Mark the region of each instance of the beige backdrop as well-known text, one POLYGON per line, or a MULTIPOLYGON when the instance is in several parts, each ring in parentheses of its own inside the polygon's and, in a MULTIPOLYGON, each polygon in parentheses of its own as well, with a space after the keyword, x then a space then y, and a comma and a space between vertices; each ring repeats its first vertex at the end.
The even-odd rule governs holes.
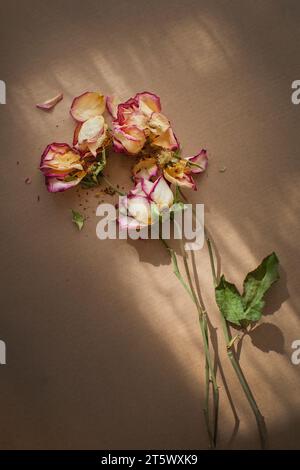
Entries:
MULTIPOLYGON (((223 272, 240 287, 245 273, 254 268, 263 257, 275 249, 281 261, 281 280, 269 295, 263 324, 243 341, 241 362, 268 424, 270 448, 300 448, 300 366, 291 365, 291 342, 300 338, 299 303, 299 135, 300 107, 291 104, 291 82, 300 78, 300 3, 292 0, 205 0, 102 1, 90 0, 0 0, 0 78, 7 82, 7 106, 0 105, 1 165, 1 294, 0 336, 7 344, 7 366, 0 366, 0 447, 5 449, 154 448, 207 448, 207 441, 203 418, 203 356, 195 309, 172 272, 168 257, 158 242, 99 241, 95 236, 97 191, 50 195, 37 168, 42 150, 51 141, 71 141, 73 123, 68 113, 72 98, 86 90, 101 90, 106 94, 116 92, 125 99, 138 91, 150 90, 160 95, 165 113, 169 116, 187 156, 206 146, 210 157, 209 172, 200 179, 198 192, 191 195, 195 202, 205 202, 207 223, 212 229, 221 254, 223 272), (37 110, 34 104, 63 91, 65 99, 49 114, 37 110), (70 209, 84 209, 89 218, 81 234, 71 222, 70 209)), ((232 396, 233 412, 220 372, 218 377, 221 389, 220 448, 257 448, 257 427, 226 356, 215 306, 206 250, 197 255, 203 292, 219 344, 219 354, 232 396)), ((129 189, 130 158, 111 155, 106 174, 129 189)))

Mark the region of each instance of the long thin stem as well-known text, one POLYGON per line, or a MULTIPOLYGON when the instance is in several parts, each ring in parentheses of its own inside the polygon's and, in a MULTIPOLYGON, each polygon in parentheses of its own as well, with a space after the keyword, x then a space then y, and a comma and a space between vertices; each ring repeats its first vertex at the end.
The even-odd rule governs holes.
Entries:
MULTIPOLYGON (((209 403, 209 381, 211 380, 213 387, 214 411, 214 428, 213 437, 214 445, 216 445, 217 439, 218 422, 219 404, 219 389, 216 381, 216 377, 214 369, 212 363, 210 365, 206 357, 206 377, 206 382, 208 389, 206 392, 206 398, 209 403)), ((208 330, 207 313, 204 304, 200 302, 194 290, 194 296, 197 300, 199 305, 198 306, 202 312, 199 316, 199 320, 203 317, 203 325, 208 346, 208 330)), ((184 247, 182 240, 180 240, 180 245, 182 254, 185 264, 186 271, 189 282, 192 290, 192 284, 189 272, 188 265, 186 261, 186 255, 184 247)), ((176 184, 176 195, 180 195, 183 200, 187 201, 186 197, 179 186, 176 184)), ((193 208, 193 214, 195 217, 195 212, 193 208)))
MULTIPOLYGON (((235 356, 231 333, 230 332, 230 327, 228 323, 224 317, 220 312, 223 333, 225 338, 227 349, 227 354, 230 360, 234 370, 242 387, 248 401, 255 416, 258 428, 261 444, 262 449, 265 449, 266 445, 266 428, 264 418, 260 411, 249 385, 244 375, 240 365, 235 356)), ((209 252, 212 275, 215 288, 218 284, 218 279, 217 281, 212 245, 209 237, 206 232, 206 240, 209 252)))
MULTIPOLYGON (((205 309, 199 301, 198 297, 194 288, 190 272, 186 254, 183 243, 182 239, 180 239, 180 245, 186 274, 196 307, 198 312, 201 331, 202 331, 203 339, 209 353, 208 328, 207 321, 207 314, 205 309)), ((219 402, 219 391, 217 383, 213 364, 211 359, 210 352, 206 357, 206 371, 208 370, 209 375, 208 379, 212 382, 213 390, 214 412, 214 417, 213 438, 214 446, 216 445, 217 437, 218 424, 219 402)), ((206 396, 207 402, 209 402, 209 381, 207 389, 206 396)))
POLYGON ((205 312, 203 311, 193 287, 192 283, 190 282, 189 271, 186 269, 189 285, 184 280, 179 270, 176 253, 167 243, 162 237, 161 240, 171 257, 173 264, 174 273, 191 298, 197 309, 199 318, 199 322, 202 335, 205 353, 206 363, 205 369, 206 371, 205 378, 206 376, 206 393, 204 413, 206 425, 211 447, 215 447, 217 435, 217 424, 219 396, 218 388, 209 349, 208 340, 207 324, 205 317, 205 312), (214 431, 212 436, 209 421, 209 390, 210 376, 213 384, 215 412, 214 431))
MULTIPOLYGON (((247 399, 255 416, 258 428, 262 450, 266 448, 267 433, 264 418, 259 409, 249 385, 244 375, 240 365, 235 356, 234 349, 234 341, 232 338, 229 324, 220 312, 223 333, 225 338, 227 350, 227 354, 229 358, 247 399)), ((207 230, 205 230, 206 241, 207 243, 214 286, 218 286, 218 281, 215 266, 213 249, 207 230)), ((187 199, 179 187, 179 191, 184 200, 187 201, 187 199)), ((194 210, 193 213, 195 215, 194 210)))
POLYGON ((212 247, 210 240, 208 236, 206 236, 206 239, 209 253, 210 263, 212 274, 214 285, 216 287, 218 283, 217 278, 213 254, 212 247))

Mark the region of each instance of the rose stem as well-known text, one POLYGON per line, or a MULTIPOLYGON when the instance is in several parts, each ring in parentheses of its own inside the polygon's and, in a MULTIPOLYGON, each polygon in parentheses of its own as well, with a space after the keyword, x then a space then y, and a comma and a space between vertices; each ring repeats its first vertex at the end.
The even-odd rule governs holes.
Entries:
MULTIPOLYGON (((230 326, 220 311, 220 315, 222 324, 222 328, 226 343, 227 347, 227 354, 229 358, 240 383, 253 412, 255 416, 258 428, 261 444, 262 449, 265 449, 266 445, 266 428, 264 418, 261 413, 256 402, 249 385, 244 375, 240 365, 235 356, 234 351, 234 346, 232 342, 232 338, 230 330, 230 326)), ((216 274, 214 258, 212 246, 209 236, 206 231, 206 240, 208 248, 211 268, 214 285, 217 288, 218 282, 216 274)))
MULTIPOLYGON (((182 276, 179 270, 178 266, 177 257, 175 251, 171 248, 169 246, 165 240, 161 238, 161 240, 171 257, 174 273, 180 282, 191 298, 197 309, 199 318, 199 322, 202 335, 205 353, 206 363, 206 376, 205 374, 206 382, 206 395, 204 413, 207 430, 211 447, 215 447, 215 442, 216 436, 213 437, 210 429, 209 420, 209 375, 211 375, 215 393, 214 391, 215 400, 218 395, 218 389, 215 376, 209 349, 208 344, 207 324, 206 324, 204 312, 201 307, 196 296, 194 289, 187 285, 182 276)), ((217 411, 219 407, 215 406, 215 410, 217 411)), ((215 401, 218 403, 218 400, 215 401)))
MULTIPOLYGON (((203 328, 205 335, 207 346, 209 349, 208 338, 208 334, 207 313, 205 308, 200 303, 194 288, 193 285, 186 254, 182 240, 180 238, 180 245, 186 273, 188 279, 189 285, 193 295, 199 314, 199 322, 202 318, 203 322, 203 328)), ((206 357, 206 373, 209 373, 212 369, 209 379, 212 383, 213 387, 214 411, 214 423, 213 438, 214 446, 216 446, 217 438, 218 423, 219 401, 219 391, 213 366, 212 361, 208 362, 206 357)), ((207 402, 208 400, 208 393, 207 395, 207 402)), ((209 386, 209 380, 208 384, 209 386)))

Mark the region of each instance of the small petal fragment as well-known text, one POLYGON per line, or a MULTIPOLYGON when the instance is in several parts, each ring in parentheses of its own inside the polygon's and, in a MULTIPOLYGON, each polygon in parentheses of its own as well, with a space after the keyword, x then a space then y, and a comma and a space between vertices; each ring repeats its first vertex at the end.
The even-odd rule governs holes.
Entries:
POLYGON ((42 103, 36 104, 36 107, 43 110, 50 110, 56 106, 56 104, 60 102, 63 98, 63 94, 61 93, 54 97, 42 103))

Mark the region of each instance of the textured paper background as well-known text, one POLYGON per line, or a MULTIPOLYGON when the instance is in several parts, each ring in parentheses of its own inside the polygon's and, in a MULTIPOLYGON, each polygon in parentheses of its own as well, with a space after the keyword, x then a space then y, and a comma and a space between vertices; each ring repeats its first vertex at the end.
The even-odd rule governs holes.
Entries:
MULTIPOLYGON (((300 6, 298 1, 161 0, 157 1, 0 0, 0 78, 7 82, 7 106, 0 106, 1 166, 1 291, 0 338, 7 342, 8 364, 0 367, 0 447, 6 449, 29 448, 113 448, 207 448, 207 441, 203 419, 203 357, 196 312, 172 272, 168 257, 158 242, 99 241, 95 235, 97 198, 94 193, 48 194, 37 168, 42 150, 51 141, 71 141, 73 123, 67 112, 73 97, 86 90, 100 90, 107 94, 116 91, 125 99, 138 91, 148 90, 158 93, 187 156, 206 146, 210 157, 210 167, 191 199, 205 203, 207 220, 220 250, 224 273, 241 287, 243 276, 273 249, 281 260, 281 281, 273 288, 262 324, 251 337, 244 338, 241 362, 266 420, 271 448, 300 448, 300 368, 291 364, 291 342, 300 338, 299 305, 299 139, 300 107, 291 104, 291 82, 299 78, 300 6), (50 114, 35 109, 34 104, 63 91, 66 99, 50 114), (89 218, 81 234, 70 222, 70 208, 83 209, 89 218), (33 180, 29 186, 23 182, 28 176, 33 180), (228 167, 225 173, 218 172, 222 166, 228 167)), ((221 393, 220 448, 254 448, 258 446, 256 425, 225 354, 213 295, 206 250, 197 255, 203 293, 219 343, 219 355, 240 423, 237 436, 235 418, 219 371, 221 393)), ((107 173, 117 182, 120 168, 122 184, 129 188, 130 159, 111 155, 107 173)))

